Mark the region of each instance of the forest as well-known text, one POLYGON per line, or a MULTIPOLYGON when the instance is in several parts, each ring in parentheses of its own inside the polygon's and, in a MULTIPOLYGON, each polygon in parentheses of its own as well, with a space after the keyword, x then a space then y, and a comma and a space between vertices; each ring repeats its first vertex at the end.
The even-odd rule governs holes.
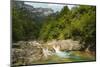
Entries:
MULTIPOLYGON (((12 43, 19 43, 19 41, 28 42, 28 43, 34 41, 40 43, 38 44, 43 44, 41 49, 44 48, 48 47, 48 53, 49 53, 49 50, 52 51, 53 53, 53 50, 51 50, 54 48, 56 49, 57 45, 54 47, 49 49, 49 47, 46 45, 45 47, 45 44, 52 42, 55 43, 56 41, 59 45, 60 43, 60 48, 62 48, 61 50, 64 51, 68 52, 69 50, 82 51, 86 51, 90 53, 95 57, 96 47, 96 6, 88 5, 77 5, 74 7, 70 9, 69 9, 67 5, 62 7, 61 11, 53 12, 53 13, 46 16, 42 15, 43 16, 39 16, 38 17, 39 13, 33 13, 28 10, 25 8, 21 8, 15 5, 13 5, 12 10, 12 43), (75 44, 77 40, 79 42, 77 43, 81 46, 78 50, 78 47, 75 49, 76 46, 71 48, 67 50, 67 46, 66 49, 63 49, 62 45, 63 42, 65 47, 66 44, 68 40, 74 44, 75 44)), ((21 63, 17 64, 19 65, 32 64, 35 64, 35 60, 34 63, 32 63, 33 61, 29 63, 25 62, 27 63, 22 62, 21 61, 20 58, 18 61, 18 59, 15 61, 13 61, 13 64, 18 62, 20 61, 21 63)), ((26 47, 21 45, 20 47, 13 45, 12 44, 13 49, 16 48, 23 48, 23 50, 27 49, 29 50, 30 48, 27 44, 26 47)), ((37 61, 36 60, 36 64, 41 64, 41 62, 37 61)), ((61 63, 57 61, 55 61, 58 63, 61 63)), ((64 60, 64 62, 68 62, 66 61, 64 60)), ((37 50, 36 49, 36 48, 33 49, 37 50)), ((16 52, 15 53, 17 56, 16 52)), ((78 53, 80 54, 79 51, 78 53)), ((48 55, 43 55, 46 56, 48 55)), ((95 60, 94 58, 93 60, 95 60)), ((74 61, 76 61, 75 59, 74 61)), ((44 63, 46 63, 45 61, 44 63)), ((21 43, 22 45, 22 42, 21 43)))

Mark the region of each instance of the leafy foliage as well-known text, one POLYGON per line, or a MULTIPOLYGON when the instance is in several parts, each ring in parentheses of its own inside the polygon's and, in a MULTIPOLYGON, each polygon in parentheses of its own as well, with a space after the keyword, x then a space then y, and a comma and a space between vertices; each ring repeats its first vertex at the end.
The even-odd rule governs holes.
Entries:
POLYGON ((56 39, 63 39, 61 40, 65 39, 69 39, 69 38, 73 39, 78 40, 83 44, 84 48, 88 48, 86 47, 91 46, 90 48, 94 48, 92 49, 95 50, 95 46, 96 40, 95 42, 96 38, 96 14, 95 10, 96 12, 95 8, 96 10, 95 6, 81 6, 73 7, 71 10, 67 8, 69 7, 65 6, 58 15, 57 17, 57 21, 56 19, 50 20, 49 20, 46 22, 44 24, 41 30, 40 34, 40 38, 47 41, 49 40, 56 39))
POLYGON ((90 6, 86 5, 86 6, 81 5, 79 6, 74 7, 71 9, 69 9, 68 6, 64 6, 60 12, 57 12, 53 14, 48 16, 46 19, 42 19, 41 24, 37 23, 41 21, 37 21, 39 20, 35 18, 37 17, 32 17, 33 16, 35 16, 35 14, 32 14, 32 16, 31 15, 31 13, 24 9, 19 9, 15 7, 13 8, 12 13, 13 13, 12 16, 13 31, 12 32, 13 36, 13 40, 15 41, 26 40, 41 40, 46 41, 54 39, 63 39, 61 40, 66 39, 70 39, 68 38, 78 40, 82 43, 84 47, 82 48, 86 48, 89 47, 91 51, 92 50, 95 50, 96 38, 96 7, 94 6, 90 6))
POLYGON ((12 30, 13 38, 13 40, 16 41, 22 40, 35 39, 37 38, 38 32, 37 30, 39 29, 38 24, 35 23, 33 18, 29 15, 31 15, 31 13, 24 9, 20 8, 13 7, 15 8, 13 8, 12 17, 12 22, 13 30, 12 28, 13 32, 12 30))

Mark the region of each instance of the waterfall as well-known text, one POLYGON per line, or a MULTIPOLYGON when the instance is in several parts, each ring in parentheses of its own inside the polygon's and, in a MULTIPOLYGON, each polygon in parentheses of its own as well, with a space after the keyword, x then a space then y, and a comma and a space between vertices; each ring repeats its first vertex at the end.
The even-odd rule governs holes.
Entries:
POLYGON ((70 53, 64 52, 65 51, 60 51, 60 47, 58 46, 53 46, 54 49, 57 56, 64 58, 69 58, 70 53))

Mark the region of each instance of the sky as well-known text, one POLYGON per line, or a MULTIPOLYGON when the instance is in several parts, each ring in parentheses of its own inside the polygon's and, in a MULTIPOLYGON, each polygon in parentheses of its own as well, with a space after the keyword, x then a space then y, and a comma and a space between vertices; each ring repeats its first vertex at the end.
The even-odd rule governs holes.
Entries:
MULTIPOLYGON (((55 4, 43 3, 37 3, 29 2, 25 2, 25 4, 31 5, 35 7, 36 8, 40 7, 45 8, 50 8, 54 10, 54 12, 60 11, 63 7, 64 6, 66 5, 59 4, 55 4)), ((76 5, 67 5, 69 9, 70 9, 76 5)))

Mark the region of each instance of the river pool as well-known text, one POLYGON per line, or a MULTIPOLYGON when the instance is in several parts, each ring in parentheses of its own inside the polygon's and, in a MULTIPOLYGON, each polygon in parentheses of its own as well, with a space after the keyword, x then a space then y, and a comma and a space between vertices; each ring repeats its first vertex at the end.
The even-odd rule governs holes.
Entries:
POLYGON ((95 61, 96 60, 95 53, 94 54, 89 52, 79 51, 71 51, 67 52, 60 52, 56 53, 49 57, 50 58, 46 60, 42 60, 35 62, 32 63, 35 64, 43 64, 56 63, 61 63, 74 62, 78 62, 91 61, 95 61))

